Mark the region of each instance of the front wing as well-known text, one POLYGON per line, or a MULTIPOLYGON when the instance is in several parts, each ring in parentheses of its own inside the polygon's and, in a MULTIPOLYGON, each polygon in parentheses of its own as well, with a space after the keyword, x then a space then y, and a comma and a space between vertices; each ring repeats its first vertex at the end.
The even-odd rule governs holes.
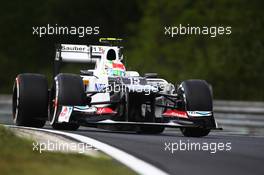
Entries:
POLYGON ((166 117, 166 116, 162 118, 162 121, 158 122, 141 122, 121 121, 117 121, 112 119, 116 112, 107 107, 103 108, 98 108, 86 106, 62 106, 61 112, 60 113, 58 117, 58 121, 59 123, 68 122, 76 122, 81 125, 84 126, 90 126, 94 127, 101 126, 122 126, 126 127, 126 126, 130 127, 145 126, 162 126, 170 128, 204 128, 217 130, 221 130, 223 128, 219 128, 216 121, 214 125, 208 125, 204 123, 200 123, 200 118, 204 122, 204 116, 203 118, 199 117, 195 117, 188 119, 189 118, 175 117, 166 117))

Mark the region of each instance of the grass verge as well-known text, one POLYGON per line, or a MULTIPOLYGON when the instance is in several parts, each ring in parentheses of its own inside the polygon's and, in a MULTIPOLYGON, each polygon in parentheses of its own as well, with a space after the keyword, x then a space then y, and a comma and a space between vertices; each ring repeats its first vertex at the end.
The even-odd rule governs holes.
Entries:
POLYGON ((104 156, 97 158, 84 155, 80 154, 51 152, 44 152, 41 154, 32 150, 32 141, 28 140, 18 137, 8 129, 0 125, 0 170, 1 174, 10 175, 51 175, 55 174, 72 175, 88 175, 86 174, 92 175, 111 174, 115 175, 122 174, 136 174, 126 167, 116 161, 104 156))

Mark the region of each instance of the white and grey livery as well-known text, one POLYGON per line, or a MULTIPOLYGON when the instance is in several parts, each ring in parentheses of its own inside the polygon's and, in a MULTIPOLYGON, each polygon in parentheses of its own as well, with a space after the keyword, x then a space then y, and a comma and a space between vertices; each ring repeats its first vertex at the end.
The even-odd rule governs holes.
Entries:
POLYGON ((13 91, 13 118, 16 125, 36 127, 43 127, 48 119, 53 128, 67 130, 76 130, 80 126, 100 127, 109 129, 120 130, 131 130, 141 133, 148 133, 157 134, 163 132, 164 128, 169 127, 180 128, 184 136, 198 137, 207 136, 212 129, 219 129, 214 119, 213 112, 212 97, 212 93, 206 81, 202 80, 186 80, 175 86, 167 81, 158 77, 156 73, 147 73, 141 77, 138 72, 126 70, 122 49, 118 44, 121 39, 111 38, 100 38, 101 45, 81 45, 61 44, 57 45, 55 54, 54 67, 54 73, 52 86, 48 89, 48 81, 44 75, 28 73, 18 75, 15 81, 13 91), (88 69, 80 70, 80 74, 60 73, 61 68, 64 62, 69 63, 83 63, 93 65, 94 69, 88 69))

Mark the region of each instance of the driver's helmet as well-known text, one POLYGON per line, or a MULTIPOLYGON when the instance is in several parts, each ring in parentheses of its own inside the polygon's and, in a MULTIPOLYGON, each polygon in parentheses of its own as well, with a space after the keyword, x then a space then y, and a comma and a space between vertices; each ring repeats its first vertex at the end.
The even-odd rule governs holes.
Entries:
POLYGON ((116 52, 112 49, 110 49, 107 54, 107 59, 105 65, 105 69, 107 70, 107 74, 110 76, 125 76, 125 72, 126 70, 124 65, 120 60, 116 59, 116 52))

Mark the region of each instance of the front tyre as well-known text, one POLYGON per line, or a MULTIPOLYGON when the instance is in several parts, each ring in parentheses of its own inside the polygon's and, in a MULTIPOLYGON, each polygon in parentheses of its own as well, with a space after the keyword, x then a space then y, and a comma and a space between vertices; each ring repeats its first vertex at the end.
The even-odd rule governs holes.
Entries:
MULTIPOLYGON (((209 86, 207 82, 203 80, 187 80, 183 82, 182 82, 178 90, 178 94, 181 95, 184 101, 185 106, 184 107, 186 111, 213 111, 213 106, 212 93, 209 86)), ((206 136, 210 133, 210 129, 207 129, 207 127, 211 127, 215 125, 215 122, 213 116, 209 116, 209 119, 208 117, 200 118, 199 121, 201 125, 201 128, 182 128, 181 131, 184 136, 191 137, 201 137, 206 136)))
POLYGON ((79 75, 69 74, 60 74, 55 77, 55 81, 53 86, 51 90, 50 103, 50 123, 54 129, 63 130, 76 130, 79 128, 79 124, 73 121, 66 122, 60 123, 58 122, 58 118, 62 108, 62 106, 81 106, 85 105, 85 94, 82 79, 79 75))
POLYGON ((181 128, 181 131, 184 136, 189 137, 202 137, 206 136, 210 133, 210 129, 200 128, 181 128))

